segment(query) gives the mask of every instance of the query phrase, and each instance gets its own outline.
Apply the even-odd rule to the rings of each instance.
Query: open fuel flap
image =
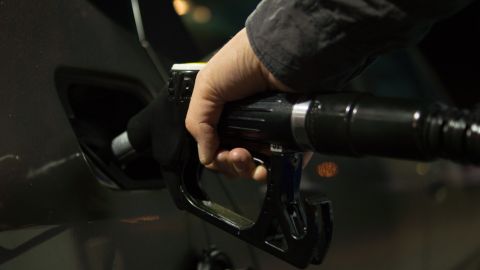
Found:
[[[135,156],[135,160],[122,164],[117,163],[111,151],[110,144],[113,138],[127,127],[128,120],[146,106],[154,98],[154,94],[135,79],[119,75],[72,68],[60,68],[55,72],[55,77],[58,93],[63,106],[85,156],[93,172],[101,184],[113,189],[156,189],[164,187],[161,169],[149,153]]]

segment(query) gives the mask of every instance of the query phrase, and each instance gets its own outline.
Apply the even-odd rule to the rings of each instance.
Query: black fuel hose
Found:
[[[417,160],[447,159],[464,164],[480,164],[480,113],[452,108],[436,103],[408,99],[377,97],[359,93],[343,93],[319,94],[309,97],[276,93],[268,93],[263,95],[227,104],[224,109],[219,125],[220,138],[232,146],[259,145],[271,147],[272,145],[295,151],[312,151],[324,154],[354,156],[376,156]],[[146,125],[151,125],[152,116],[148,108],[130,120],[127,131],[129,144],[139,152],[152,143],[144,140],[154,140],[163,138],[152,138]],[[121,156],[119,148],[125,149],[125,146],[120,147],[118,136],[111,145],[116,156]]]

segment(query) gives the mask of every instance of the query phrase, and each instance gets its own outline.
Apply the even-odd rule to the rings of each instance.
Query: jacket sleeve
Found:
[[[263,0],[247,20],[246,27],[251,46],[259,59],[275,77],[290,87],[304,91],[335,91],[340,89],[350,80],[357,75],[378,55],[396,48],[405,47],[419,41],[433,23],[454,13],[472,1],[468,0],[309,0]]]

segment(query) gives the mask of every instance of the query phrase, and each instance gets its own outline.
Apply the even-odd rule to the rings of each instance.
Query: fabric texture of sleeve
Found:
[[[349,81],[363,70],[375,57],[384,52],[410,45],[419,41],[433,23],[456,12],[471,1],[467,0],[361,0],[263,0],[247,20],[246,27],[250,43],[256,55],[275,77],[290,87],[304,91],[335,91],[340,89]]]

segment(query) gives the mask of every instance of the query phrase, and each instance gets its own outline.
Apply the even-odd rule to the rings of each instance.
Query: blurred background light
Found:
[[[187,0],[173,0],[173,5],[175,10],[178,15],[182,16],[188,13],[190,10],[191,5],[189,1]]]
[[[428,174],[430,170],[430,165],[426,163],[417,163],[416,168],[416,170],[417,174],[423,176]]]
[[[197,6],[194,8],[193,15],[193,20],[198,23],[206,23],[210,21],[211,17],[211,11],[208,7],[204,6]]]

